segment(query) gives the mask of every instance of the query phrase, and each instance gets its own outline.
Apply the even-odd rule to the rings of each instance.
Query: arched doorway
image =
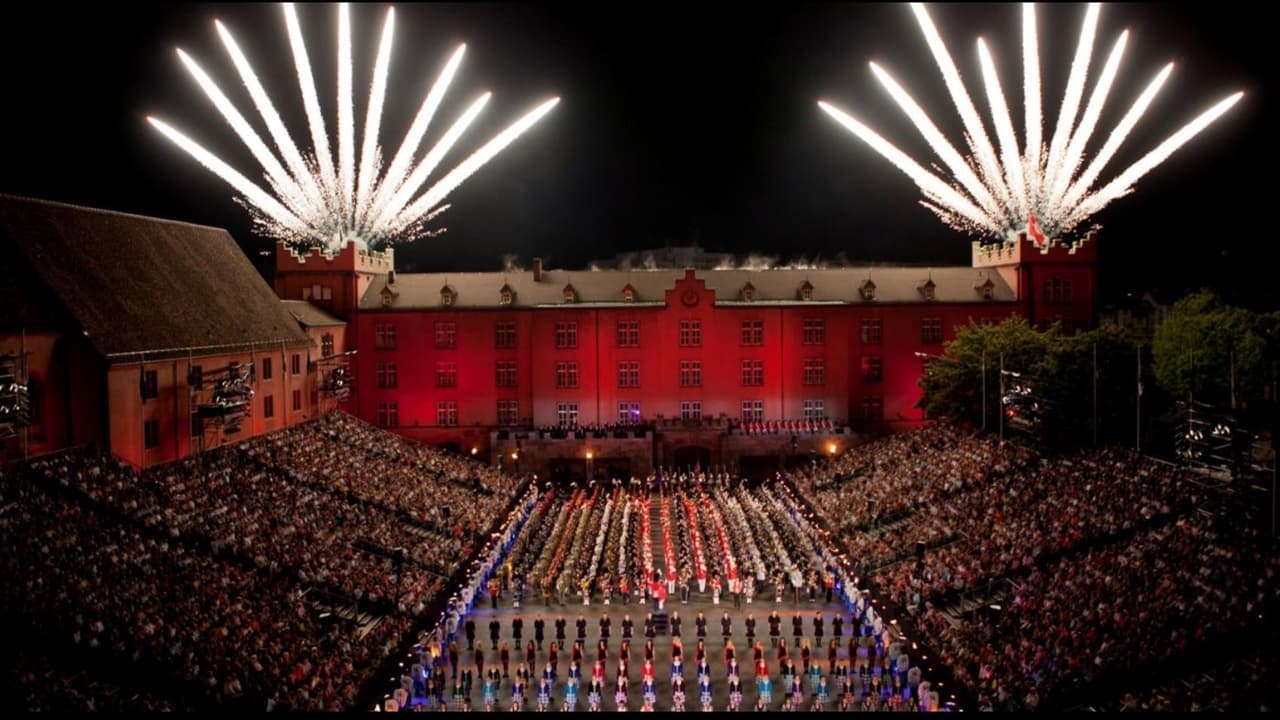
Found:
[[[738,461],[738,473],[740,477],[751,480],[765,480],[774,478],[779,469],[779,457],[775,455],[749,455],[740,457]]]
[[[684,446],[675,449],[673,453],[673,460],[672,465],[677,472],[690,471],[697,469],[706,470],[710,467],[710,449],[699,446]]]
[[[629,458],[623,457],[605,457],[595,459],[593,465],[593,474],[595,479],[603,481],[616,479],[627,480],[631,478],[631,463]]]

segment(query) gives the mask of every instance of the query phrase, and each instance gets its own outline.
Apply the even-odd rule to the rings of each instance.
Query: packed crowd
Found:
[[[852,563],[869,582],[869,586],[893,606],[916,615],[920,628],[958,678],[989,706],[1035,708],[1051,697],[1059,707],[1069,694],[1186,652],[1204,637],[1264,621],[1278,602],[1274,543],[1243,529],[1227,531],[1226,522],[1196,509],[1214,492],[1182,470],[1120,449],[1097,450],[1046,460],[946,426],[936,426],[859,446],[818,471],[792,476],[800,492],[836,527]],[[959,618],[946,608],[969,592],[989,588],[995,583],[1013,590],[998,613],[968,612]]]
[[[1273,645],[1269,645],[1264,649],[1237,656],[1208,668],[1197,662],[1198,667],[1170,680],[1145,689],[1124,693],[1114,700],[1094,709],[1115,712],[1188,712],[1211,711],[1231,713],[1263,713],[1273,711],[1280,696],[1274,681],[1276,669]]]
[[[844,426],[844,422],[837,422],[827,418],[820,419],[784,419],[757,421],[750,421],[730,420],[730,432],[734,434],[751,435],[804,434],[818,434],[835,432]]]
[[[1013,703],[1030,708],[1059,690],[1089,686],[1104,678],[1151,665],[1199,648],[1200,642],[1267,618],[1280,597],[1276,580],[1280,559],[1268,549],[1270,541],[1206,514],[1192,513],[1171,523],[1138,533],[1131,540],[1065,556],[1054,564],[1037,569],[1017,585],[1007,608],[992,619],[982,614],[957,627],[931,607],[921,618],[922,629],[937,640],[943,660],[954,667],[961,680],[985,692],[998,707]]]
[[[190,686],[214,703],[243,702],[248,708],[347,709],[377,666],[391,653],[482,542],[481,532],[511,499],[517,482],[476,464],[423,449],[344,416],[335,415],[140,474],[116,461],[88,453],[66,453],[35,460],[4,482],[3,540],[7,574],[2,590],[5,610],[53,638],[111,661],[122,659]]]
[[[599,423],[575,424],[571,426],[555,425],[546,425],[536,428],[541,437],[554,437],[558,438],[573,437],[580,439],[590,437],[601,438],[615,434],[621,434],[627,436],[634,434],[641,435],[653,429],[652,423],[640,419],[634,422],[622,423]]]

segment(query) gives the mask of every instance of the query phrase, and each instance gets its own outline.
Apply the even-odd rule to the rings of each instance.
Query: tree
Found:
[[[1107,326],[1091,331],[1066,336],[1057,325],[1040,332],[1018,317],[993,326],[973,324],[958,330],[955,339],[945,347],[945,356],[933,360],[920,382],[923,389],[922,405],[931,416],[982,425],[982,369],[984,352],[987,372],[986,428],[993,431],[1001,420],[1000,367],[1018,375],[1006,377],[1005,389],[1018,400],[1017,413],[1036,417],[1035,434],[1051,446],[1066,447],[1091,444],[1094,439],[1095,367],[1097,372],[1096,405],[1099,442],[1130,442],[1136,392],[1135,347],[1118,326]],[[1026,394],[1011,392],[1016,385]]]
[[[1183,298],[1174,304],[1162,325],[1157,329],[1153,343],[1154,373],[1161,387],[1175,398],[1184,399],[1193,396],[1198,401],[1224,407],[1239,407],[1241,400],[1259,396],[1267,370],[1265,361],[1266,341],[1260,333],[1269,320],[1255,316],[1243,309],[1227,306],[1210,291],[1202,291]]]
[[[977,426],[982,425],[983,386],[982,367],[986,367],[986,428],[994,428],[999,421],[1000,403],[999,393],[1001,358],[1006,369],[1038,375],[1053,338],[1058,335],[1057,327],[1039,333],[1022,318],[1009,318],[995,325],[973,323],[957,330],[956,338],[946,345],[942,358],[929,360],[928,370],[921,377],[920,384],[923,390],[921,405],[930,417],[945,417]]]

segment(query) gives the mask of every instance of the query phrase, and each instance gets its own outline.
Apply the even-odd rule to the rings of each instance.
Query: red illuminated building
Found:
[[[786,460],[839,451],[859,433],[890,431],[922,423],[919,382],[923,354],[940,354],[959,326],[1023,315],[1039,325],[1057,321],[1072,329],[1093,325],[1097,249],[1091,237],[1072,247],[1021,242],[974,248],[972,266],[734,270],[551,270],[535,260],[532,271],[397,275],[392,251],[370,252],[349,246],[332,256],[278,249],[274,294],[225,230],[21,198],[0,197],[0,354],[30,388],[31,423],[3,440],[6,460],[93,442],[142,467],[289,425],[340,405],[364,420],[433,444],[451,446],[524,471],[576,476],[646,474],[656,466],[704,465],[769,470]],[[245,389],[243,418],[226,418],[216,389],[234,375]],[[738,423],[787,422],[777,432],[743,432]],[[596,431],[602,425],[640,425],[643,429]]]
[[[958,326],[1021,315],[1040,325],[1060,320],[1067,329],[1093,325],[1097,249],[1091,237],[1073,248],[1055,245],[1042,249],[1027,241],[985,247],[974,244],[972,266],[741,270],[548,270],[536,259],[532,270],[519,272],[396,274],[393,252],[373,253],[350,247],[333,256],[277,251],[276,290],[284,298],[311,301],[349,320],[356,388],[346,409],[367,421],[433,444],[449,445],[528,470],[603,471],[603,466],[641,475],[656,465],[738,465],[746,460],[830,452],[849,440],[840,435],[782,432],[763,437],[739,438],[729,428],[739,421],[833,421],[836,427],[876,433],[912,426],[925,420],[917,405],[922,361],[916,353],[939,354]],[[655,426],[645,434],[584,433],[560,439],[528,429],[637,423]]]
[[[322,390],[326,352],[338,359],[344,348],[346,323],[307,303],[280,302],[225,229],[0,195],[0,359],[29,394],[29,422],[22,427],[0,427],[0,460],[11,461],[76,446],[96,445],[139,467],[162,463],[299,422],[335,406],[334,398]],[[215,404],[219,382],[245,376],[244,408]]]

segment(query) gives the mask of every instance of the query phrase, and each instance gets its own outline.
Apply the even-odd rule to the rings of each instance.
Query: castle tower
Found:
[[[282,243],[278,243],[276,252],[275,290],[281,299],[310,301],[343,318],[348,318],[357,307],[361,297],[375,277],[394,273],[394,250],[374,251],[357,248],[354,243],[349,243],[336,253],[329,254],[317,249],[299,254]]]
[[[974,268],[989,268],[1000,275],[1014,289],[1023,308],[1025,317],[1037,328],[1044,328],[1059,321],[1067,332],[1092,329],[1095,325],[1095,302],[1097,294],[1097,245],[1093,231],[1071,246],[1052,240],[1040,246],[1021,233],[1016,241],[989,245],[972,243],[972,263]]]

